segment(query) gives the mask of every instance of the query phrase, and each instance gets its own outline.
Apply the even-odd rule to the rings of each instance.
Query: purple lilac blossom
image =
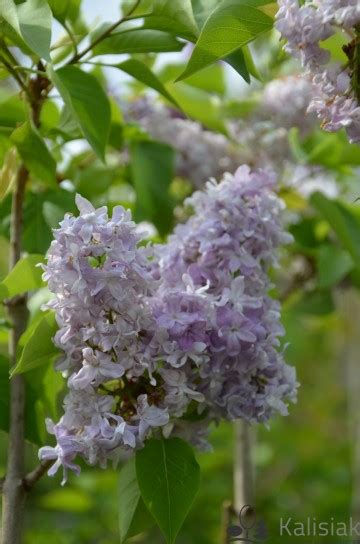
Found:
[[[56,297],[48,305],[55,310],[59,329],[54,342],[65,352],[57,366],[68,380],[68,393],[64,401],[64,414],[58,423],[48,422],[48,429],[58,441],[55,447],[46,446],[39,451],[41,459],[54,460],[50,475],[63,466],[65,482],[67,469],[80,472],[74,457],[81,456],[89,463],[104,467],[109,460],[116,462],[122,451],[141,448],[148,437],[154,434],[180,436],[200,447],[207,447],[206,436],[210,423],[243,418],[250,422],[267,422],[277,411],[286,416],[288,401],[295,401],[297,384],[294,369],[284,363],[280,340],[283,330],[280,321],[280,304],[268,295],[271,285],[268,275],[269,268],[278,264],[277,246],[290,241],[281,224],[282,204],[273,191],[275,180],[273,175],[261,170],[252,172],[244,165],[234,175],[225,174],[221,183],[209,182],[204,191],[196,193],[186,202],[195,212],[186,223],[178,226],[166,244],[152,248],[140,245],[142,238],[130,216],[122,207],[116,207],[110,219],[105,207],[95,210],[89,202],[78,196],[79,217],[68,215],[55,231],[43,277]]]
[[[199,405],[198,410],[204,410],[208,418],[217,420],[243,418],[251,422],[266,422],[276,410],[285,415],[287,411],[286,401],[295,399],[296,385],[294,369],[284,363],[279,340],[284,331],[280,323],[280,307],[278,302],[267,295],[271,285],[268,275],[269,267],[278,265],[277,254],[278,246],[289,241],[291,237],[283,231],[280,217],[282,204],[273,192],[275,177],[264,170],[252,171],[246,166],[241,166],[234,175],[225,174],[221,183],[209,182],[205,191],[195,193],[186,203],[195,211],[187,223],[177,226],[166,245],[157,247],[159,261],[155,268],[156,277],[162,279],[154,303],[155,307],[161,306],[167,318],[169,335],[179,346],[178,331],[170,317],[168,297],[181,297],[183,302],[176,307],[184,311],[177,313],[177,322],[183,327],[182,336],[186,330],[186,343],[182,348],[193,349],[197,345],[199,358],[183,360],[180,369],[189,374],[194,373],[193,383],[198,383],[197,389],[204,395],[204,403]]]
[[[56,366],[68,380],[69,391],[64,401],[64,414],[56,425],[49,421],[48,428],[57,438],[57,447],[40,449],[40,458],[56,460],[54,467],[72,468],[72,460],[78,453],[90,464],[99,463],[103,467],[110,458],[116,460],[120,447],[131,448],[141,445],[152,427],[160,427],[169,421],[167,408],[158,408],[151,397],[151,377],[157,363],[152,359],[151,344],[156,338],[152,325],[153,321],[146,298],[155,291],[156,283],[152,278],[149,262],[150,249],[139,245],[143,238],[132,221],[130,213],[119,206],[114,208],[113,215],[109,219],[106,206],[95,210],[89,202],[78,195],[76,200],[80,213],[79,217],[66,215],[59,229],[54,230],[54,239],[48,253],[44,277],[55,296],[48,306],[55,310],[59,329],[55,337],[55,343],[65,353]]]
[[[276,27],[287,41],[285,48],[290,54],[300,59],[302,64],[306,71],[306,76],[311,77],[315,87],[315,95],[309,105],[309,112],[315,112],[322,121],[322,126],[325,130],[334,131],[345,129],[351,142],[360,143],[360,106],[357,93],[354,89],[352,83],[352,61],[350,53],[349,61],[346,66],[330,61],[330,54],[320,43],[341,30],[349,37],[350,45],[355,43],[357,39],[356,27],[360,25],[360,6],[358,0],[306,0],[301,6],[298,0],[278,0],[279,8],[276,18]]]
[[[176,150],[176,172],[179,177],[187,178],[196,188],[202,188],[211,176],[219,179],[224,172],[234,170],[238,165],[246,160],[247,156],[233,145],[226,136],[207,130],[198,122],[184,118],[175,110],[147,99],[135,101],[128,109],[128,118],[137,120],[147,133],[154,139],[168,144]]]
[[[284,77],[275,79],[266,84],[263,90],[261,101],[261,105],[264,114],[272,119],[276,126],[288,129],[296,126],[299,130],[301,135],[305,135],[314,127],[316,120],[316,116],[307,112],[308,105],[313,98],[315,89],[311,79],[298,75],[291,75]]]
[[[245,118],[229,121],[227,126],[232,144],[225,136],[205,130],[199,124],[185,119],[177,111],[153,102],[148,96],[123,106],[130,121],[136,120],[155,138],[170,143],[177,151],[177,174],[191,180],[196,187],[202,188],[210,177],[218,179],[224,170],[233,170],[230,165],[246,163],[255,168],[270,168],[278,173],[279,182],[288,186],[290,179],[293,186],[293,177],[288,175],[296,166],[293,161],[293,154],[289,144],[289,128],[298,127],[300,137],[306,137],[317,124],[316,115],[307,113],[308,104],[314,96],[314,86],[311,79],[295,74],[270,81],[257,96],[258,105],[252,114]],[[313,177],[309,172],[309,184],[304,170],[301,176],[295,176],[300,191],[303,183],[308,195],[312,185]],[[336,183],[324,169],[321,174],[323,178],[330,179],[331,184]],[[316,184],[317,190],[322,190],[321,186]]]

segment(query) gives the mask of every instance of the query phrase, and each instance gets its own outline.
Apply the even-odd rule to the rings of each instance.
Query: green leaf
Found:
[[[54,363],[60,352],[56,351],[53,355],[49,357],[48,361],[25,372],[24,377],[26,386],[25,427],[25,434],[27,439],[38,445],[43,445],[46,439],[45,418],[50,416],[54,421],[59,418],[58,410],[59,406],[58,401],[58,396],[60,392],[64,387],[64,380],[60,373],[56,372],[54,368]],[[19,339],[19,351],[26,347],[32,337],[44,318],[44,314],[40,311],[32,320],[25,331]],[[42,338],[37,342],[41,344]]]
[[[307,156],[307,161],[317,165],[323,165],[331,169],[338,169],[342,166],[356,165],[360,165],[360,154],[358,149],[358,145],[349,143],[346,134],[342,131],[335,133],[329,133],[322,131],[315,131],[302,143],[302,147]]]
[[[243,78],[247,83],[250,83],[250,75],[258,79],[261,79],[259,72],[257,70],[248,47],[245,45],[224,58],[224,60],[236,70]]]
[[[346,250],[349,252],[353,259],[356,266],[360,266],[360,221],[353,211],[347,207],[342,203],[338,201],[329,199],[321,193],[317,192],[311,196],[310,203],[319,211],[323,218],[327,221],[334,231]]]
[[[41,371],[42,375],[42,389],[40,397],[50,415],[54,420],[59,418],[59,410],[58,399],[59,393],[63,390],[65,382],[62,376],[54,367],[54,363],[59,355],[57,353],[49,362],[47,369],[42,366],[37,368],[26,375],[30,377],[30,376],[37,371]],[[35,382],[38,383],[39,379]]]
[[[344,64],[348,63],[349,59],[344,50],[344,46],[348,45],[348,39],[345,33],[341,32],[340,30],[325,40],[321,42],[321,48],[325,49],[330,52],[332,60]]]
[[[83,170],[77,169],[75,181],[76,191],[86,198],[90,200],[97,196],[102,194],[110,188],[116,177],[117,171],[112,167],[107,168],[98,166],[91,166]],[[63,210],[60,211],[63,215]]]
[[[226,88],[225,84],[224,71],[222,66],[218,64],[214,64],[191,76],[186,80],[186,84],[199,89],[222,96],[225,94]],[[163,83],[172,82],[178,77],[183,70],[185,66],[184,64],[168,64],[159,72],[159,77]]]
[[[4,287],[6,290],[6,297],[12,297],[44,286],[42,279],[42,269],[36,265],[44,261],[43,255],[29,255],[20,259],[15,266],[2,282],[1,281],[0,288]],[[4,298],[1,291],[0,298]]]
[[[341,158],[342,150],[339,140],[336,134],[335,138],[330,137],[330,138],[325,137],[320,139],[319,143],[314,143],[314,145],[310,148],[307,146],[309,154],[308,153],[307,161],[313,164],[326,166],[330,168],[338,166],[341,162]]]
[[[253,59],[253,58],[252,54],[248,45],[244,45],[241,49],[244,55],[248,71],[252,76],[260,81],[262,81],[262,77],[257,68]]]
[[[165,144],[149,141],[140,141],[132,145],[131,150],[131,166],[133,181],[136,193],[135,221],[146,220],[153,222],[161,235],[167,234],[171,229],[173,222],[173,203],[169,193],[169,188],[174,176],[174,171],[175,155],[174,150]]]
[[[123,116],[118,104],[114,99],[115,98],[110,98],[111,114],[111,124],[109,140],[109,145],[114,148],[118,151],[123,148],[124,142],[124,121]]]
[[[74,194],[64,189],[58,189],[55,191],[47,191],[40,193],[36,193],[29,192],[26,199],[24,214],[24,226],[22,238],[22,247],[29,253],[46,253],[53,237],[51,228],[57,228],[59,223],[63,218],[66,212],[76,213],[76,207],[74,203]],[[55,207],[48,206],[49,203],[54,204]],[[51,210],[51,216],[49,213],[49,207]]]
[[[140,497],[140,490],[137,483],[135,465],[135,459],[133,458],[126,463],[121,470],[119,480],[119,522],[120,542],[122,543],[126,540],[129,529],[137,507]]]
[[[59,406],[57,400],[60,392],[64,386],[64,380],[60,373],[55,371],[54,367],[54,363],[60,353],[56,351],[53,356],[49,358],[48,362],[26,371],[24,376],[26,383],[26,401],[28,404],[27,409],[29,412],[33,411],[32,404],[38,402],[38,407],[39,417],[29,415],[28,419],[29,426],[28,430],[29,434],[32,432],[31,425],[31,420],[33,420],[33,426],[36,427],[34,435],[29,439],[39,444],[45,436],[44,414],[58,420],[58,410]],[[44,317],[44,312],[39,312],[31,321],[27,328],[20,338],[19,342],[19,346],[22,350],[27,344]]]
[[[66,21],[66,19],[70,19],[72,21],[76,20],[79,16],[81,0],[48,0],[51,9],[55,18],[62,22],[62,23]]]
[[[267,15],[259,8],[263,5],[270,2],[264,0],[225,0],[208,18],[202,30],[186,69],[179,78],[179,80],[184,79],[207,66],[219,60],[223,59],[254,39],[271,29],[273,25],[273,19]]]
[[[144,18],[144,28],[154,29],[167,31],[191,41],[197,38],[198,32],[197,26],[192,9],[191,0],[153,0],[152,5],[152,13]]]
[[[301,298],[290,308],[298,314],[304,314],[320,316],[326,315],[333,312],[335,309],[334,302],[330,291],[324,290],[326,291],[315,291],[307,293],[303,293]]]
[[[2,166],[0,169],[0,202],[4,199],[9,192],[15,181],[18,169],[18,163],[16,150],[12,146],[7,152],[4,158]]]
[[[328,288],[336,284],[346,277],[354,267],[353,261],[349,253],[346,251],[331,245],[324,245],[320,247],[317,257],[318,283],[319,288]]]
[[[77,120],[74,116],[71,109],[64,105],[61,112],[58,126],[54,128],[52,132],[56,135],[60,134],[62,138],[66,141],[70,141],[76,139],[80,139],[84,136],[80,128]]]
[[[143,500],[146,506],[155,519],[166,538],[168,544],[173,543],[190,509],[200,485],[200,470],[192,449],[187,443],[177,437],[166,440],[158,440],[152,439],[146,442],[145,447],[136,453],[136,468],[137,478]]]
[[[53,342],[53,338],[58,328],[54,312],[48,312],[40,319],[24,346],[20,359],[12,373],[12,375],[27,372],[48,363],[59,354],[59,350],[55,346]]]
[[[219,0],[192,0],[192,4],[194,16],[196,21],[199,28],[202,28],[205,22],[210,15],[219,4]]]
[[[8,24],[10,24],[13,29],[20,35],[21,33],[18,16],[16,4],[15,4],[14,0],[1,0],[0,5],[0,16],[2,16]]]
[[[57,187],[56,178],[56,163],[40,134],[28,121],[12,132],[11,140],[16,146],[19,153],[26,166],[31,173],[50,186]]]
[[[221,112],[223,116],[230,119],[239,118],[246,118],[258,107],[259,103],[259,98],[250,96],[251,97],[240,100],[230,100],[222,102]]]
[[[40,118],[40,130],[43,135],[48,133],[59,125],[60,119],[60,112],[57,106],[54,102],[50,100],[46,100],[43,105],[41,109]]]
[[[46,252],[52,240],[52,234],[50,228],[45,220],[43,207],[44,203],[42,196],[31,193],[28,196],[24,212],[24,227],[22,235],[22,245],[24,249],[30,253]]]
[[[0,282],[0,299],[1,301],[7,298],[8,294],[8,292],[6,288]]]
[[[19,32],[16,31],[13,26],[9,24],[6,20],[0,17],[0,35],[8,39],[11,44],[19,48],[21,52],[28,56],[32,56],[33,52],[28,46],[22,38]]]
[[[149,87],[157,91],[177,107],[179,107],[177,103],[162,83],[152,71],[143,63],[137,60],[133,59],[129,59],[115,66],[123,71],[127,73]]]
[[[40,445],[42,442],[40,437],[39,412],[39,408],[41,411],[41,404],[30,384],[26,382],[25,419],[25,438],[31,442]],[[9,367],[9,362],[7,358],[0,354],[0,429],[6,432],[9,430],[9,416],[10,390]],[[42,414],[42,426],[44,429],[44,414]]]
[[[241,48],[226,56],[225,60],[228,64],[232,66],[238,74],[242,76],[244,80],[248,83],[250,83],[250,72],[249,72],[245,56],[242,48]]]
[[[1,126],[17,128],[15,127],[20,123],[25,122],[26,118],[26,111],[24,101],[18,96],[13,96],[9,97],[7,96],[0,101],[0,124]]]
[[[27,0],[18,6],[18,15],[21,32],[21,35],[27,45],[38,55],[48,61],[51,61],[50,53],[52,18],[51,10],[46,0]]]
[[[39,446],[44,445],[46,436],[45,423],[46,414],[43,402],[38,397],[31,384],[25,378],[26,384],[26,390],[25,394],[26,398],[25,403],[25,438],[30,442]]]
[[[93,51],[95,55],[114,54],[122,54],[127,53],[131,54],[138,53],[151,53],[182,51],[185,44],[181,42],[169,33],[161,31],[146,29],[131,29],[126,31],[115,33],[105,39],[95,47]]]
[[[7,136],[0,131],[0,161],[1,169],[4,165],[6,161],[8,165],[9,164],[8,160],[9,161],[8,157],[9,153],[12,155],[16,154],[16,150],[12,149],[12,146],[10,141]],[[0,200],[1,201],[3,197],[1,197]]]
[[[121,469],[119,480],[119,524],[120,544],[124,542],[130,537],[142,532],[154,524],[153,518],[146,509],[142,499],[139,487],[137,481],[135,463],[135,458],[131,458]]]
[[[221,107],[221,102],[217,97],[209,95],[207,92],[192,87],[184,83],[177,83],[175,84],[168,84],[167,87],[182,109],[189,117],[198,121],[211,130],[227,134],[227,129],[222,116]]]
[[[300,135],[298,127],[292,127],[288,132],[288,139],[291,152],[296,162],[302,164],[306,164],[308,161],[307,153],[305,152],[301,142]]]
[[[50,76],[58,89],[65,103],[69,108],[81,129],[85,137],[99,157],[104,160],[105,154],[105,150],[108,140],[110,128],[111,114],[109,101],[102,87],[96,78],[92,75],[81,70],[74,66],[66,66],[56,71],[50,70]]]
[[[51,61],[50,56],[51,31],[52,23],[52,15],[51,10],[46,0],[27,0],[16,7],[14,0],[2,0],[0,4],[0,14],[12,27],[34,53],[48,61]]]
[[[130,526],[128,530],[127,538],[131,538],[152,528],[155,524],[155,520],[151,515],[146,507],[142,498],[140,497],[138,504],[136,509]]]

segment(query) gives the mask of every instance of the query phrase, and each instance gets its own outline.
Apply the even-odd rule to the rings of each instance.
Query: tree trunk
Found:
[[[21,544],[21,539],[24,513],[25,489],[23,485],[24,469],[24,420],[25,398],[25,383],[22,375],[16,375],[10,381],[10,413],[9,436],[7,471],[3,486],[2,527],[2,544]],[[10,250],[10,271],[20,258],[20,244],[22,228],[23,201],[28,173],[24,166],[19,169],[14,191],[12,204]],[[9,336],[9,354],[11,367],[16,364],[17,347],[19,338],[26,328],[28,313],[25,296],[20,296],[7,301],[8,313],[12,326]]]

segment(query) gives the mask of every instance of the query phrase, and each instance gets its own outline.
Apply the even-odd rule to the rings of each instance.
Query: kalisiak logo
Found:
[[[245,542],[254,543],[266,540],[267,536],[267,530],[266,525],[263,519],[257,521],[254,507],[248,505],[242,506],[239,516],[239,525],[235,525],[229,526],[227,531],[229,542]]]

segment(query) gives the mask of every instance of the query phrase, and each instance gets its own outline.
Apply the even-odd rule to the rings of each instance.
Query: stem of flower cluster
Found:
[[[252,460],[252,455],[253,431],[247,421],[239,420],[234,423],[234,438],[235,442],[234,455],[234,509],[238,514],[244,505],[253,505],[254,495],[254,472]]]

